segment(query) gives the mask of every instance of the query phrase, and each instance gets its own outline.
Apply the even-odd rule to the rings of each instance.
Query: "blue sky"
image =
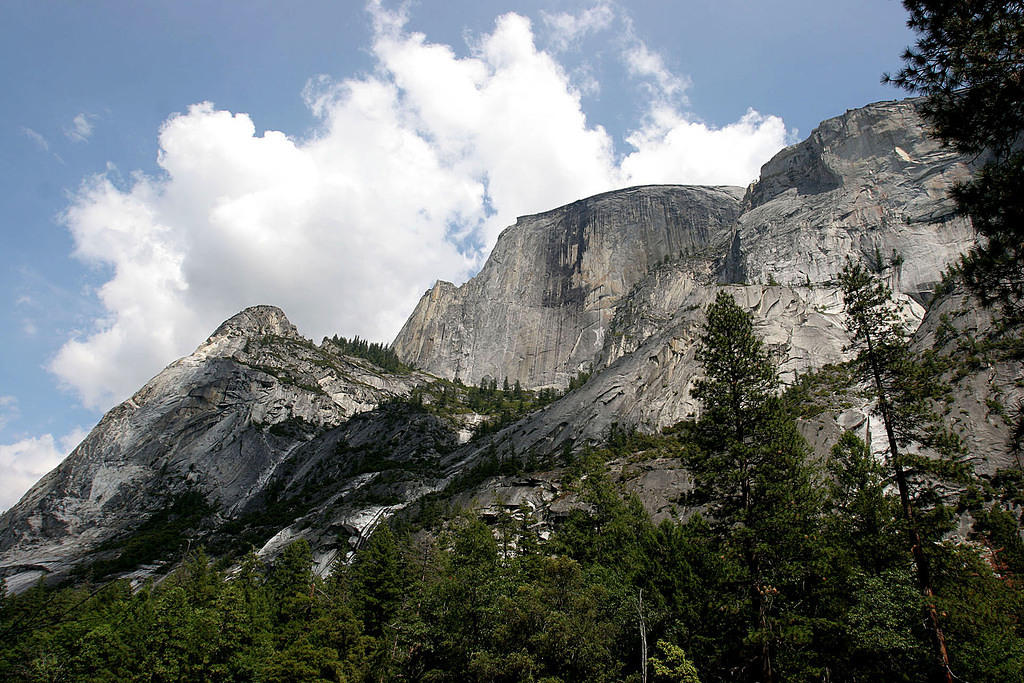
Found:
[[[0,8],[0,210],[3,237],[0,257],[0,509],[7,507],[78,442],[103,414],[174,359],[190,352],[223,320],[249,304],[277,303],[310,338],[335,333],[390,340],[424,290],[438,278],[461,282],[478,269],[499,232],[519,215],[542,211],[595,192],[641,183],[748,184],[775,150],[806,136],[820,120],[874,101],[902,96],[878,81],[912,39],[895,0],[754,2],[734,0],[603,2],[346,2],[321,0],[203,2],[7,0]]]

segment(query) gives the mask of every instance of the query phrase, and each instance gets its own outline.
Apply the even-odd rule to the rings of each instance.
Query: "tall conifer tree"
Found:
[[[707,320],[697,354],[706,375],[695,384],[694,396],[702,402],[703,413],[697,427],[701,448],[689,460],[696,487],[727,547],[734,551],[742,569],[750,626],[744,640],[753,651],[758,670],[748,672],[752,679],[769,682],[796,675],[800,665],[783,653],[802,620],[792,607],[799,599],[790,600],[814,563],[812,542],[816,511],[819,507],[806,460],[807,446],[776,394],[779,386],[776,368],[765,346],[755,333],[751,315],[739,307],[731,295],[722,291],[707,311]]]
[[[839,276],[853,349],[858,352],[856,362],[864,379],[872,388],[876,401],[876,411],[883,421],[889,452],[889,462],[894,474],[920,589],[925,597],[930,628],[932,632],[942,680],[952,683],[947,646],[935,602],[930,563],[924,549],[918,514],[912,501],[903,446],[914,440],[922,417],[905,408],[914,405],[914,401],[900,401],[900,395],[909,396],[906,384],[914,374],[908,338],[892,300],[891,291],[884,283],[876,279],[863,266],[850,262]]]

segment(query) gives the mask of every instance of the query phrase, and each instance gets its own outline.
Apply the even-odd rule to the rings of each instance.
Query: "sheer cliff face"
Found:
[[[565,386],[573,375],[588,368],[603,348],[616,307],[646,273],[659,263],[683,259],[696,262],[698,270],[709,274],[717,257],[729,246],[733,226],[740,212],[741,188],[657,186],[624,190],[582,200],[550,212],[521,218],[502,234],[481,273],[459,288],[441,281],[426,293],[398,336],[394,347],[399,356],[434,374],[474,383],[485,377],[518,380],[528,386]]]
[[[655,289],[672,303],[658,318],[666,323],[680,307],[703,304],[712,279],[720,283],[803,286],[806,290],[830,284],[848,259],[866,261],[889,278],[895,290],[923,303],[941,277],[941,270],[967,248],[975,237],[968,220],[955,216],[946,191],[970,172],[963,159],[930,139],[911,101],[877,103],[822,123],[806,141],[782,151],[762,168],[761,178],[741,197],[737,188],[641,187],[607,193],[543,214],[523,218],[503,233],[481,273],[460,287],[440,281],[426,293],[396,339],[394,348],[402,359],[439,376],[476,383],[483,377],[518,379],[526,386],[565,386],[574,374],[618,357],[661,328],[653,320],[623,347],[623,325],[631,324],[620,306],[632,307],[630,292],[666,264],[672,267]],[[819,305],[816,296],[796,295],[809,306]]]
[[[891,270],[892,288],[925,303],[941,277],[941,271],[971,245],[975,234],[968,220],[956,215],[948,193],[953,184],[970,176],[971,171],[964,158],[930,137],[911,100],[876,103],[823,122],[808,139],[779,153],[762,167],[760,180],[748,190],[744,212],[738,223],[740,268],[749,282],[800,285],[831,282],[848,258],[869,263],[878,270]]]

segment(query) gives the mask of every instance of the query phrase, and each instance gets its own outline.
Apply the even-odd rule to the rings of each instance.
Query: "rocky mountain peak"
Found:
[[[831,283],[848,259],[864,263],[887,278],[893,290],[927,305],[944,269],[972,245],[976,235],[969,221],[957,213],[948,192],[955,184],[971,177],[970,161],[935,140],[918,112],[918,99],[874,103],[822,122],[807,139],[780,152],[762,167],[760,178],[748,191],[737,229],[740,241],[736,251],[745,282],[802,285]]]
[[[271,335],[276,336],[298,336],[298,331],[280,308],[270,305],[257,305],[245,309],[228,319],[217,328],[208,340],[227,335],[234,336],[255,337]]]
[[[877,102],[824,121],[803,141],[783,150],[762,166],[759,179],[749,187],[745,201],[745,210],[754,209],[789,191],[799,196],[816,195],[832,191],[845,185],[854,189],[867,183],[906,182],[906,171],[916,166],[926,171],[928,163],[959,160],[955,154],[944,148],[931,137],[917,111],[919,99]]]
[[[270,305],[257,305],[245,309],[223,322],[196,350],[196,354],[204,357],[223,356],[231,356],[244,347],[248,340],[258,340],[268,337],[301,338],[296,327],[289,321],[285,313],[280,308]]]

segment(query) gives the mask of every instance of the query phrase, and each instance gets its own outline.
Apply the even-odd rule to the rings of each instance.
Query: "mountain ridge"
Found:
[[[357,547],[381,519],[437,500],[509,510],[498,489],[532,505],[540,517],[555,520],[577,501],[541,470],[528,477],[501,471],[544,462],[623,428],[653,432],[700,414],[691,392],[700,371],[694,354],[706,306],[724,288],[750,313],[788,382],[849,355],[836,274],[847,259],[868,263],[897,293],[904,318],[916,326],[923,319],[918,345],[934,344],[941,325],[976,331],[987,325],[962,297],[929,315],[942,270],[974,242],[970,222],[954,216],[945,189],[970,172],[969,163],[929,139],[912,100],[872,104],[824,122],[808,139],[777,154],[751,187],[643,186],[612,191],[518,220],[503,232],[482,271],[461,286],[439,280],[421,298],[392,346],[413,372],[387,372],[325,340],[319,345],[302,337],[278,307],[252,306],[226,320],[190,355],[171,364],[127,401],[109,411],[80,446],[0,518],[0,573],[13,591],[44,577],[57,581],[97,565],[138,577],[166,570],[175,550],[129,553],[159,520],[180,521],[179,537],[203,541],[226,552],[241,538],[270,558],[296,537],[309,539],[321,572]],[[1009,402],[1021,392],[1008,365],[966,369],[956,403],[986,469],[1001,462],[997,444],[1007,427],[985,411],[988,400]],[[689,480],[677,462],[662,461],[648,469],[622,468],[624,481],[640,488],[651,514],[668,515]],[[863,401],[801,427],[817,454],[826,452],[845,427],[881,434]],[[180,500],[202,501],[195,519],[180,513]]]
[[[544,213],[524,216],[503,232],[482,271],[461,286],[439,283],[425,294],[392,344],[402,360],[439,376],[475,383],[486,377],[515,379],[530,387],[552,386],[563,388],[578,372],[591,370],[604,351],[605,334],[618,302],[659,263],[685,261],[693,278],[711,279],[723,284],[823,285],[832,283],[848,258],[876,260],[876,270],[887,272],[893,290],[923,304],[941,278],[942,270],[973,244],[974,234],[968,219],[957,217],[946,192],[971,172],[966,161],[931,138],[916,111],[917,99],[874,103],[823,122],[806,140],[785,149],[763,165],[761,177],[747,188],[670,185],[640,186],[604,193]],[[649,205],[655,203],[678,217],[663,227]],[[614,202],[619,211],[614,219],[586,223]],[[616,242],[632,230],[644,234],[635,244]],[[516,282],[516,298],[501,288]],[[538,254],[556,254],[565,258],[538,260]],[[528,269],[534,276],[523,286],[522,273]],[[694,215],[704,215],[700,226],[693,225]],[[617,262],[616,256],[638,267]]]

